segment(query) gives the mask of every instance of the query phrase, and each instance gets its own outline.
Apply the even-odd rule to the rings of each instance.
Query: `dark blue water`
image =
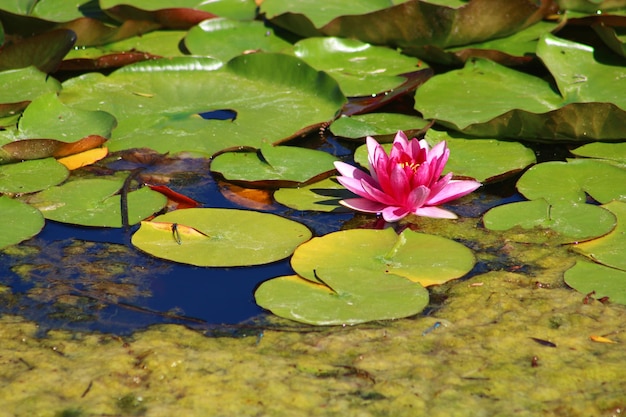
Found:
[[[19,315],[38,322],[43,332],[52,328],[107,332],[126,334],[153,324],[166,323],[178,323],[201,329],[224,328],[262,317],[264,311],[254,302],[254,290],[263,281],[279,276],[293,273],[288,259],[262,266],[229,268],[205,268],[186,265],[154,258],[134,248],[129,239],[138,226],[125,230],[118,228],[88,228],[48,221],[44,229],[38,236],[15,247],[8,253],[0,254],[0,283],[9,287],[11,293],[0,293],[0,312]],[[142,166],[144,178],[162,175],[164,168],[171,177],[170,188],[200,202],[202,207],[229,208],[244,208],[224,197],[216,181],[208,171],[208,161],[188,160],[188,166],[175,168],[173,173],[171,168],[180,162]],[[306,224],[316,236],[339,230],[354,214],[324,214],[295,211],[275,203],[264,210]],[[108,170],[128,170],[136,168],[138,164],[132,161],[117,160],[107,165]],[[348,155],[351,151],[335,144],[333,147]]]

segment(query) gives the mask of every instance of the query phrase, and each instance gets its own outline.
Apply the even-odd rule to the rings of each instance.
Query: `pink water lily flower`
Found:
[[[342,200],[341,204],[354,210],[371,213],[381,213],[386,222],[395,222],[410,214],[428,217],[453,219],[458,217],[453,213],[436,206],[446,203],[470,193],[482,185],[478,182],[470,180],[452,180],[452,173],[441,175],[450,153],[444,140],[430,149],[426,140],[408,139],[401,130],[396,135],[389,155],[387,155],[380,144],[371,137],[367,137],[367,144],[370,174],[344,162],[335,162],[335,167],[341,175],[337,179],[346,188],[360,197]]]

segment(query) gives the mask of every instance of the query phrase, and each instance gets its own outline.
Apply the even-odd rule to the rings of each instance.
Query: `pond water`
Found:
[[[121,229],[79,227],[47,220],[43,231],[36,237],[1,255],[0,272],[1,284],[10,287],[11,302],[3,303],[0,309],[3,313],[17,314],[39,323],[42,333],[52,328],[98,331],[120,334],[128,334],[153,324],[166,323],[177,323],[200,329],[222,328],[228,330],[228,326],[244,322],[265,312],[255,302],[253,294],[259,283],[274,277],[293,273],[288,259],[260,266],[225,268],[204,268],[161,260],[143,253],[130,245],[130,236],[138,227],[125,231]],[[184,177],[193,172],[193,181],[177,179],[174,173],[172,189],[201,202],[205,207],[224,208],[243,208],[225,197],[205,166],[189,160],[189,171],[184,171],[184,161],[177,176]],[[318,236],[337,230],[354,215],[350,213],[322,214],[295,211],[275,203],[264,210],[304,223]],[[319,145],[331,147],[338,153],[351,152],[330,137]],[[125,161],[115,160],[106,166],[122,170],[129,166]],[[157,167],[146,175],[158,175]]]
[[[226,268],[204,268],[161,260],[143,253],[130,245],[130,237],[137,226],[129,230],[105,228],[88,228],[48,221],[41,234],[2,255],[0,274],[3,284],[10,287],[12,302],[3,303],[0,311],[19,315],[39,323],[42,333],[51,328],[60,328],[128,334],[153,324],[177,323],[200,329],[228,328],[264,314],[264,310],[256,305],[253,294],[259,283],[274,277],[293,274],[288,259],[261,266]],[[205,207],[228,208],[243,208],[225,197],[218,184],[197,160],[190,163],[190,170],[173,174],[171,188],[202,203]],[[307,225],[317,237],[338,230],[346,223],[356,219],[365,227],[382,227],[385,222],[372,223],[373,217],[356,215],[352,213],[321,213],[296,211],[273,203],[263,209]],[[460,216],[477,217],[491,206],[522,199],[512,186],[513,181],[509,180],[486,189],[453,208]],[[331,137],[322,139],[314,135],[300,143],[329,151],[339,156],[351,155],[354,143],[339,141]],[[537,146],[537,153],[554,158],[555,147]],[[115,159],[106,166],[118,169],[128,168],[127,162]],[[469,276],[488,270],[484,264],[478,264]],[[177,180],[177,176],[189,176],[192,171],[193,180]],[[146,175],[158,175],[158,167],[151,169]]]

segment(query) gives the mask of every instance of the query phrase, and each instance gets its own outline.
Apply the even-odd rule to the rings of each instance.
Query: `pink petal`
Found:
[[[433,197],[428,200],[428,205],[438,205],[459,198],[472,192],[482,185],[480,182],[468,180],[451,180],[440,192],[435,195],[430,196]]]
[[[335,161],[334,164],[336,170],[342,175],[347,177],[354,178],[355,174],[359,175],[358,174],[357,171],[361,171],[352,165],[343,162],[337,161]]]
[[[341,200],[340,203],[344,206],[358,211],[370,213],[379,213],[388,206],[386,205],[363,198],[353,198],[349,199]]]
[[[409,178],[402,167],[397,165],[392,168],[390,175],[390,181],[387,188],[383,188],[383,191],[390,195],[394,197],[396,201],[401,202],[405,201],[411,189]]]
[[[423,186],[419,186],[419,187],[415,189],[410,192],[407,198],[406,206],[414,210],[423,206],[425,203],[430,193],[430,191],[427,187]]]
[[[454,219],[458,218],[455,214],[447,210],[436,207],[421,207],[412,212],[416,215],[426,217],[437,218]]]
[[[376,186],[372,186],[372,185],[364,181],[362,181],[361,185],[363,190],[368,195],[361,195],[361,196],[381,203],[387,205],[392,205],[397,204],[396,200],[391,196],[387,194]]]
[[[403,218],[409,214],[409,211],[404,208],[400,207],[395,207],[391,206],[383,209],[382,214],[385,221],[390,222],[395,222]]]

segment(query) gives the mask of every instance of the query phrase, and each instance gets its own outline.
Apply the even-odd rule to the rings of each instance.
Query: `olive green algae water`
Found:
[[[519,243],[519,236],[487,235],[471,219],[459,221],[448,232],[442,222],[424,222],[420,227],[426,232],[435,227],[442,236],[463,229],[465,237],[474,243],[478,261],[502,265],[502,269],[431,289],[433,311],[427,316],[341,328],[317,328],[271,319],[273,329],[251,330],[249,337],[210,337],[178,325],[157,325],[130,337],[51,331],[43,338],[36,337],[38,325],[9,315],[0,320],[0,416],[175,416],[297,416],[421,416],[619,416],[626,408],[626,307],[602,303],[565,287],[561,275],[576,259],[567,247],[550,243],[550,236],[530,239],[544,243]],[[591,336],[604,336],[606,343],[591,340]]]

